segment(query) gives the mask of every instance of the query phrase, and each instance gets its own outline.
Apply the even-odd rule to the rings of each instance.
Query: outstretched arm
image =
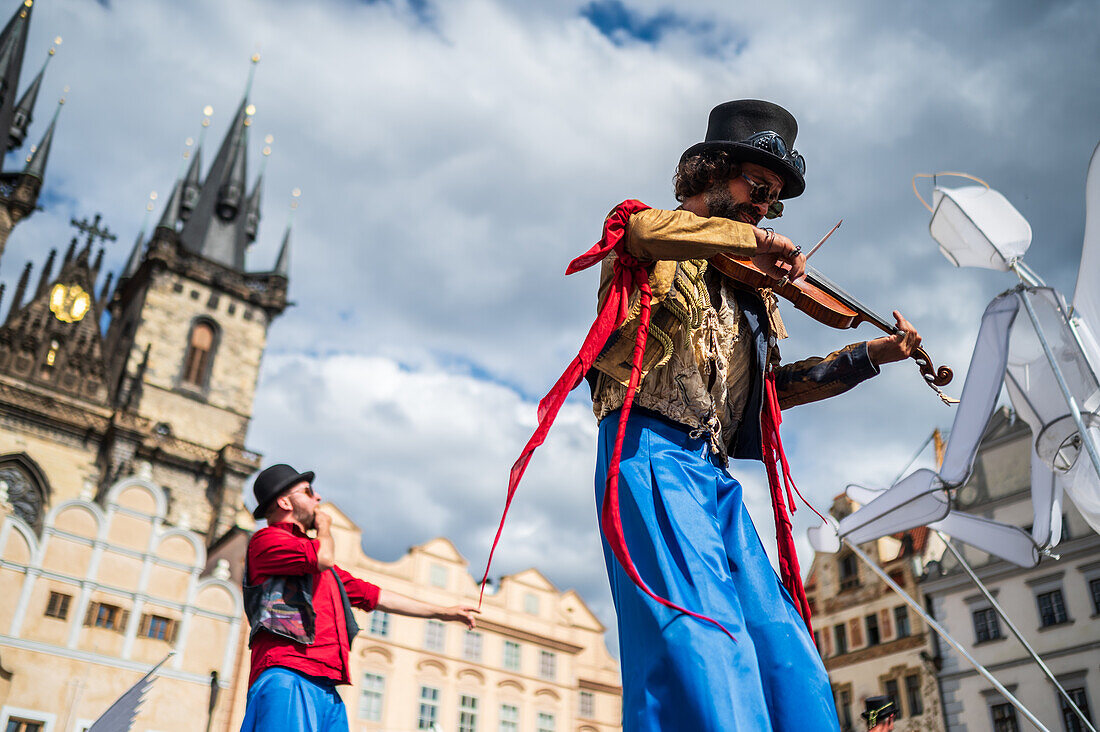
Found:
[[[430,618],[447,621],[457,621],[465,623],[472,630],[476,625],[475,615],[479,612],[475,607],[460,606],[443,607],[413,599],[390,590],[380,589],[376,609],[401,615]]]

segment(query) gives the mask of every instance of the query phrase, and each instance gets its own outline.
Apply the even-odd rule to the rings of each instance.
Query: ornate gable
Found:
[[[107,406],[109,395],[103,352],[103,341],[99,326],[101,309],[95,295],[95,276],[89,263],[89,249],[85,248],[80,254],[65,262],[55,279],[41,282],[33,298],[20,308],[17,302],[0,331],[0,374],[8,375],[30,384],[38,385],[55,393],[77,398],[94,404]]]

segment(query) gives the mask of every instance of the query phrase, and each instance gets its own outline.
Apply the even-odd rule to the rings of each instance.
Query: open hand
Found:
[[[442,608],[437,614],[437,619],[448,621],[457,621],[465,623],[469,629],[473,630],[476,626],[476,620],[475,616],[481,612],[476,607],[462,606],[450,606],[452,607]]]
[[[867,342],[868,354],[874,364],[878,365],[891,362],[900,361],[910,357],[920,345],[922,339],[915,327],[906,320],[896,309],[893,313],[896,321],[897,331],[894,335],[880,337]]]

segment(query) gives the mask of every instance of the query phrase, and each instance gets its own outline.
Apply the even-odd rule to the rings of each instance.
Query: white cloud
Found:
[[[908,184],[913,173],[959,168],[985,177],[1029,217],[1037,237],[1028,261],[1058,287],[1071,289],[1083,227],[1081,188],[1100,113],[1095,2],[958,4],[940,8],[876,3],[778,3],[765,15],[713,0],[676,8],[690,21],[653,43],[608,39],[577,13],[585,4],[459,0],[429,6],[427,24],[405,3],[123,0],[107,7],[82,0],[36,3],[25,80],[56,34],[66,39],[47,75],[30,141],[38,141],[54,99],[70,86],[47,173],[45,209],[14,230],[0,273],[11,289],[24,261],[69,241],[68,218],[100,212],[121,237],[108,251],[108,266],[117,270],[126,259],[151,188],[167,199],[186,136],[197,136],[202,105],[216,107],[205,149],[208,162],[244,86],[250,53],[261,47],[254,89],[253,176],[261,136],[276,136],[266,175],[264,221],[250,266],[263,271],[274,261],[292,187],[304,189],[294,229],[290,309],[273,325],[249,443],[272,459],[317,468],[320,486],[364,526],[367,550],[385,558],[440,532],[453,538],[475,567],[483,558],[503,502],[506,472],[529,428],[534,403],[574,354],[593,315],[595,272],[563,278],[565,264],[595,241],[606,210],[628,196],[671,207],[670,175],[681,150],[702,138],[710,106],[730,98],[758,96],[785,103],[801,121],[797,147],[808,157],[808,190],[776,225],[799,241],[814,241],[841,216],[846,223],[814,263],[883,315],[898,307],[920,327],[932,357],[955,367],[958,394],[983,303],[1011,282],[993,273],[952,270],[938,255]],[[851,481],[886,483],[933,428],[952,418],[909,365],[898,365],[844,397],[790,411],[784,427],[796,481],[819,507]],[[594,430],[579,393],[529,470],[498,560],[501,573],[537,565],[562,587],[577,586],[611,627],[591,495]],[[787,359],[828,351],[874,331],[828,332],[788,309],[792,339],[783,346]],[[765,484],[757,466],[737,466],[761,534],[771,534]],[[637,0],[628,6],[646,19],[668,8],[656,0]],[[808,511],[799,511],[796,523],[801,549]]]

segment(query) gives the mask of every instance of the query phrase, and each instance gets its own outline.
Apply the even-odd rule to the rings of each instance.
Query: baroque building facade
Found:
[[[608,732],[621,729],[621,688],[618,663],[607,651],[603,626],[575,591],[560,591],[535,568],[504,577],[486,592],[474,632],[459,624],[355,610],[360,630],[350,654],[352,685],[339,688],[347,709],[350,728],[358,732],[434,729],[467,732]],[[445,537],[412,547],[394,562],[381,562],[362,553],[360,529],[332,504],[323,505],[332,516],[337,565],[358,577],[407,596],[437,605],[477,605],[480,587],[469,571],[469,563]],[[242,636],[230,729],[238,729],[243,718],[249,665],[247,639]],[[249,533],[242,530],[212,548],[210,562],[223,558],[238,573]]]
[[[104,245],[115,238],[98,217],[72,221],[80,233],[60,253],[42,242],[42,265],[14,263],[1,257],[14,227],[35,214],[59,117],[56,111],[19,171],[0,171],[0,270],[18,279],[0,325],[0,502],[4,515],[0,541],[0,728],[31,732],[80,729],[78,721],[94,719],[148,667],[173,651],[157,682],[196,708],[205,708],[215,671],[214,694],[225,708],[239,650],[240,588],[225,579],[227,568],[208,562],[207,548],[237,525],[245,484],[262,457],[246,445],[255,388],[270,326],[288,304],[289,228],[273,266],[249,270],[247,251],[258,235],[263,175],[249,179],[248,155],[251,121],[250,82],[207,169],[201,147],[193,152],[151,234],[141,233],[119,275],[104,271]],[[46,67],[17,95],[34,0],[20,0],[0,34],[0,128],[10,150],[20,147],[30,128]],[[171,716],[172,702],[148,727],[157,730],[194,729],[194,720]],[[34,235],[25,222],[15,234]]]
[[[1033,568],[1022,568],[961,543],[955,545],[1024,637],[1095,726],[1100,695],[1100,538],[1068,500],[1063,506],[1061,542]],[[920,585],[935,619],[1050,729],[1074,732],[1087,729],[1029,656],[952,555],[945,554],[942,562],[931,564]],[[1031,431],[1008,407],[995,412],[982,439],[971,478],[957,491],[956,500],[959,509],[1031,531],[1033,515],[1030,492]],[[947,728],[951,732],[989,730],[1008,732],[1032,728],[1029,722],[967,662],[945,644],[933,639]]]
[[[899,596],[865,566],[852,551],[843,548],[836,554],[815,554],[805,587],[811,608],[814,637],[828,673],[842,730],[849,732],[866,728],[860,716],[867,697],[885,695],[893,698],[900,713],[894,727],[899,732],[943,730],[935,668],[929,649],[929,630],[919,616]],[[940,556],[944,547],[928,529],[922,528],[883,538],[860,546],[895,582],[918,601],[922,601],[918,581],[926,564]],[[858,505],[843,494],[835,498],[829,513],[838,520],[858,509]]]

